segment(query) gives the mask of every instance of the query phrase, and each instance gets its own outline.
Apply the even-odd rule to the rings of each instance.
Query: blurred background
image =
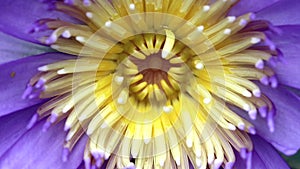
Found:
[[[288,157],[289,156],[282,155],[283,157],[287,162],[292,169],[300,169],[300,150],[296,155]]]

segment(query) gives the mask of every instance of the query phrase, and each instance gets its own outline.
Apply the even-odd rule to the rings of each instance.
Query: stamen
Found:
[[[111,27],[112,26],[112,22],[111,21],[107,21],[106,23],[105,21],[105,26],[107,27]]]
[[[84,153],[85,168],[100,168],[108,158],[107,168],[172,168],[176,165],[180,168],[188,168],[190,161],[194,168],[232,168],[235,161],[234,148],[247,162],[247,168],[251,167],[252,150],[253,146],[249,134],[257,134],[254,126],[248,121],[242,118],[227,106],[233,105],[246,111],[252,120],[256,120],[258,112],[266,120],[271,133],[275,131],[274,123],[275,109],[273,104],[252,80],[257,80],[274,88],[279,85],[274,71],[264,63],[279,57],[280,53],[263,32],[269,28],[265,21],[253,21],[255,16],[251,13],[240,16],[225,16],[236,1],[221,0],[210,3],[206,0],[197,3],[193,0],[177,1],[117,1],[110,2],[106,0],[97,1],[85,0],[81,1],[66,0],[53,3],[53,9],[63,12],[82,21],[81,25],[66,22],[55,19],[44,19],[37,21],[30,32],[50,30],[51,34],[40,41],[59,51],[81,57],[77,59],[66,60],[38,67],[40,73],[31,79],[22,97],[26,99],[41,98],[53,98],[41,106],[28,123],[28,130],[40,119],[48,117],[43,127],[43,132],[56,123],[66,118],[64,129],[67,133],[65,140],[62,160],[66,161],[69,154],[79,138],[85,133],[89,138]],[[136,162],[131,162],[130,156]]]
[[[175,36],[173,32],[169,30],[165,30],[166,34],[166,39],[165,44],[162,50],[162,58],[167,58],[170,53],[172,50],[174,46],[175,42]]]
[[[64,38],[70,38],[71,36],[71,34],[69,30],[67,30],[63,32],[62,35]]]
[[[195,61],[195,68],[199,70],[203,69],[204,67],[203,63],[200,61]]]
[[[83,0],[83,5],[86,6],[91,6],[92,2],[89,0]]]
[[[86,16],[91,19],[92,17],[93,19],[93,13],[91,12],[86,12]]]
[[[228,29],[228,28],[224,30],[224,34],[228,35],[231,34],[231,29]]]
[[[134,9],[135,11],[135,4],[130,4],[129,7],[129,9],[133,11]]]
[[[251,42],[252,44],[256,44],[261,42],[261,39],[254,37],[252,39],[251,37]]]
[[[29,129],[27,130],[31,129],[38,120],[38,114],[34,114],[31,119],[29,123],[27,124],[26,129]]]
[[[82,43],[86,43],[84,42],[86,41],[84,37],[80,36],[76,36],[76,38],[75,39],[80,42]]]
[[[234,16],[228,16],[227,18],[231,24],[232,23],[236,20],[236,17]]]
[[[210,10],[210,6],[209,5],[205,5],[204,7],[203,5],[203,11],[206,12]]]

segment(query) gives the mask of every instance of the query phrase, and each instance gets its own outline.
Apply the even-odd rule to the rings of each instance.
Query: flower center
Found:
[[[108,168],[127,168],[135,166],[142,168],[171,168],[176,165],[182,168],[189,167],[189,160],[195,168],[218,168],[222,165],[226,168],[232,168],[235,159],[234,150],[240,152],[242,157],[251,160],[252,142],[248,134],[255,134],[254,126],[231,110],[227,105],[232,105],[244,110],[254,121],[258,115],[267,118],[270,130],[274,131],[274,106],[253,81],[258,81],[276,88],[277,84],[274,72],[264,62],[277,57],[278,53],[262,30],[268,30],[268,25],[263,21],[255,21],[252,12],[238,17],[225,15],[236,1],[193,1],[187,0],[172,1],[144,0],[132,2],[128,0],[118,1],[84,1],[75,0],[53,3],[54,8],[78,19],[84,24],[76,24],[54,19],[44,19],[37,21],[34,31],[41,31],[43,27],[54,31],[51,35],[41,39],[42,42],[62,52],[81,57],[42,66],[37,70],[41,72],[32,78],[24,94],[24,98],[32,98],[36,97],[53,99],[41,106],[28,127],[30,128],[38,118],[48,117],[44,129],[65,118],[65,131],[68,131],[65,146],[67,152],[72,150],[77,141],[84,133],[90,136],[85,151],[84,157],[86,168],[93,166],[101,167],[103,161],[109,159]],[[130,162],[133,157],[135,163]]]

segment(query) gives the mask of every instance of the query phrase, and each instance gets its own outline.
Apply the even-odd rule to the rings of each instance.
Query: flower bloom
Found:
[[[12,61],[1,65],[1,87],[4,96],[0,114],[2,127],[1,136],[1,168],[165,168],[279,168],[289,168],[273,148],[289,155],[296,153],[300,146],[297,140],[300,135],[297,120],[300,116],[299,97],[285,87],[299,88],[300,80],[297,75],[297,54],[300,29],[298,16],[293,15],[299,7],[298,3],[292,0],[274,0],[266,2],[255,0],[215,0],[178,0],[174,1],[144,0],[114,0],[110,2],[106,0],[86,0],[44,1],[50,11],[45,12],[41,2],[26,2],[25,1],[4,2],[0,25],[0,29],[4,32],[29,41],[49,46],[59,52],[52,52],[16,60],[10,59],[12,52],[4,55],[6,61]],[[17,9],[24,11],[24,16],[16,15]],[[282,6],[288,9],[281,13],[277,12]],[[33,4],[32,12],[28,7]],[[33,27],[27,26],[34,22]]]

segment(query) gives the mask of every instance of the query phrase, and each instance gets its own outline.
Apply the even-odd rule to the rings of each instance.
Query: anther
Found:
[[[198,32],[203,32],[204,28],[204,26],[200,25],[202,26],[198,26],[197,29]]]
[[[133,11],[134,9],[135,11],[135,3],[134,5],[133,3],[129,5],[129,9]]]
[[[205,5],[204,7],[203,5],[203,11],[206,12],[210,10],[210,6],[209,5]]]
[[[65,162],[69,159],[68,158],[70,151],[68,148],[64,148],[62,154],[62,161]]]
[[[262,69],[264,68],[264,61],[260,59],[256,62],[255,66],[256,68],[261,70]]]
[[[252,110],[251,110],[248,112],[249,116],[252,120],[256,120],[257,115],[257,111],[258,110],[254,109]]]
[[[163,111],[167,113],[168,113],[172,112],[173,108],[173,107],[169,105],[170,106],[163,106]]]
[[[90,6],[91,5],[91,1],[89,0],[83,0],[83,5],[86,6]]]
[[[223,162],[223,160],[216,159],[214,162],[213,167],[213,169],[219,169]]]
[[[128,92],[124,90],[120,93],[118,100],[117,98],[117,102],[120,104],[125,104],[127,102],[128,96]]]
[[[68,73],[64,70],[66,69],[61,69],[57,71],[57,74],[62,75]]]
[[[89,157],[85,157],[84,160],[85,167],[86,169],[90,169],[91,167],[91,158]]]
[[[259,112],[261,116],[261,117],[266,118],[268,112],[266,111],[268,111],[268,107],[267,106],[263,106],[259,108]]]
[[[260,81],[263,85],[268,85],[269,84],[269,80],[267,76],[265,76],[261,78]]]
[[[83,43],[86,42],[85,38],[81,36],[76,36],[76,38],[75,39],[79,42]]]
[[[69,131],[71,127],[69,124],[65,123],[64,130],[65,131]]]
[[[89,12],[86,12],[86,16],[91,19],[93,17],[93,13]]]
[[[252,152],[248,152],[247,155],[246,165],[246,169],[251,169],[252,163]]]
[[[249,98],[253,96],[252,95],[248,90],[244,90],[246,91],[243,91],[242,95]]]
[[[62,37],[66,38],[70,38],[71,36],[71,34],[69,30],[65,30],[62,34]]]
[[[212,99],[210,98],[204,98],[203,101],[205,104],[209,104],[210,103]]]
[[[250,112],[250,105],[246,104],[244,104],[243,107],[244,110],[248,112],[249,110]]]
[[[277,88],[278,86],[278,81],[276,77],[277,76],[271,76],[269,79],[270,84],[271,82],[271,87],[273,88]]]
[[[111,27],[112,26],[112,22],[110,20],[106,22],[105,23],[106,28],[107,27]]]
[[[26,127],[26,129],[31,129],[37,121],[38,119],[38,114],[37,113],[33,115]]]
[[[234,126],[234,125],[229,123],[227,126],[229,130],[234,131],[236,130],[236,126]]]
[[[254,13],[251,13],[249,18],[251,19],[249,20],[255,20],[256,16]]]
[[[245,148],[241,148],[240,151],[240,155],[242,159],[246,159],[247,155],[247,149]]]
[[[124,79],[124,77],[122,76],[116,76],[114,80],[115,80],[115,82],[119,85],[123,83]]]
[[[191,139],[187,139],[186,142],[187,147],[190,148],[193,146],[193,141]]]
[[[58,116],[57,114],[51,114],[50,119],[49,121],[51,122],[49,123],[53,123],[57,120]]]
[[[234,162],[227,162],[225,165],[225,169],[232,169],[234,164]]]
[[[227,18],[230,23],[233,23],[236,19],[236,17],[234,16],[228,16]]]
[[[261,39],[256,37],[252,37],[254,38],[251,38],[251,43],[253,44],[257,44],[261,42]]]
[[[179,158],[175,158],[175,163],[176,161],[177,166],[180,166],[181,162],[181,159]]]
[[[74,5],[74,0],[64,0],[64,3],[70,5]]]
[[[57,35],[53,34],[44,42],[47,44],[52,44],[57,41],[57,37],[58,39]]]
[[[231,34],[231,29],[228,28],[224,30],[224,34],[229,35]]]
[[[50,129],[51,123],[48,121],[47,120],[43,126],[42,131],[43,132],[44,132],[48,131],[49,127]]]
[[[242,26],[246,26],[247,24],[247,20],[243,19],[242,18],[239,22],[239,25]]]
[[[271,133],[273,133],[275,130],[274,117],[274,113],[272,112],[271,111],[268,115],[267,120],[268,126]]]
[[[197,167],[201,168],[200,167],[202,166],[202,162],[201,159],[197,158],[196,159],[196,163]]]
[[[67,104],[63,109],[62,111],[63,113],[67,113],[73,106],[71,104]]]
[[[254,127],[248,127],[248,128],[250,134],[255,135],[256,133],[256,131]]]
[[[53,45],[49,46],[53,49],[54,49],[58,50],[60,48],[59,45]]]
[[[245,124],[243,122],[239,122],[241,123],[238,123],[238,127],[240,130],[244,130],[245,128]]]
[[[29,84],[28,83],[27,87],[24,92],[22,96],[22,99],[26,99],[32,92],[33,91],[33,87]]]
[[[254,89],[252,92],[254,96],[258,98],[261,97],[261,93],[260,89]]]
[[[195,61],[194,64],[195,64],[195,68],[199,70],[202,70],[204,68],[204,64],[200,61]]]
[[[39,79],[37,83],[35,84],[35,88],[40,88],[45,84],[45,80],[43,79]]]

